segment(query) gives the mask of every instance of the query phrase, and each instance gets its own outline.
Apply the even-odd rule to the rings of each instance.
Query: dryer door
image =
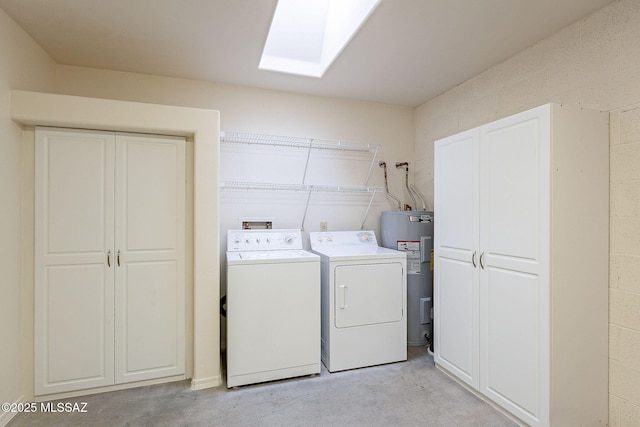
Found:
[[[335,324],[336,328],[344,328],[401,321],[403,317],[403,283],[404,271],[401,263],[384,263],[353,265],[340,265],[335,268],[334,292]]]

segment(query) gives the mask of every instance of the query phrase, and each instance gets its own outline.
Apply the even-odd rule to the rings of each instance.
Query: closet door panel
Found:
[[[481,127],[480,247],[483,254],[480,273],[480,391],[529,424],[536,425],[540,415],[547,412],[545,401],[549,383],[549,301],[550,201],[550,118],[548,105],[505,118]]]
[[[94,383],[102,380],[113,381],[105,376],[110,370],[105,365],[105,350],[107,339],[105,335],[105,319],[107,315],[105,308],[113,299],[107,293],[113,289],[104,282],[105,266],[101,264],[86,264],[79,266],[47,266],[44,287],[45,310],[44,315],[47,326],[45,332],[48,345],[46,369],[46,381],[50,384],[73,381],[85,382],[90,381]]]
[[[478,249],[479,145],[479,131],[475,129],[437,141],[435,148],[435,192],[434,204],[436,215],[434,230],[435,267],[434,272],[434,338],[435,362],[475,389],[479,387],[479,361],[478,342],[479,328],[478,295],[478,267],[479,257]]]
[[[45,160],[44,206],[46,238],[45,255],[78,253],[85,254],[91,253],[102,254],[109,236],[104,235],[110,229],[113,218],[106,210],[108,205],[112,204],[112,185],[106,185],[108,180],[113,178],[112,135],[90,135],[66,131],[55,135],[48,135],[43,147]]]
[[[482,374],[483,393],[502,406],[521,411],[518,415],[523,419],[526,415],[536,417],[540,415],[538,398],[542,395],[540,371],[541,359],[548,355],[542,353],[540,346],[540,282],[537,275],[492,268],[486,272],[489,277],[483,314],[485,327],[483,337],[486,344]]]
[[[483,128],[481,151],[481,209],[482,227],[481,247],[488,257],[509,257],[517,260],[538,262],[540,250],[541,222],[541,192],[548,193],[548,189],[541,187],[540,164],[541,160],[540,145],[540,117],[526,117],[511,123],[513,119],[501,124],[492,124]]]
[[[438,308],[439,314],[435,325],[439,336],[436,347],[438,363],[444,366],[451,372],[474,388],[478,387],[478,356],[477,348],[478,344],[477,321],[477,295],[473,288],[474,281],[473,276],[477,274],[473,269],[472,265],[455,260],[440,258],[436,266],[439,270],[440,281],[441,285],[438,294]]]
[[[436,230],[443,231],[438,236],[437,245],[439,250],[448,253],[453,252],[470,261],[470,257],[477,246],[478,218],[478,188],[479,184],[478,153],[479,131],[472,130],[438,141],[436,148],[436,182],[435,182],[437,205],[440,217],[435,223]]]
[[[185,182],[185,141],[181,138],[118,134],[116,144],[116,163],[118,167],[116,177],[116,246],[118,267],[116,271],[116,322],[115,361],[116,383],[129,382],[184,374],[185,306],[184,296]]]
[[[177,251],[181,234],[177,226],[181,220],[179,209],[185,203],[178,203],[179,199],[184,197],[184,181],[180,182],[176,178],[179,169],[183,169],[183,164],[178,163],[179,150],[184,150],[184,144],[178,145],[172,140],[164,142],[155,137],[135,136],[118,136],[118,141],[122,145],[119,153],[123,163],[120,168],[120,188],[123,192],[118,200],[122,203],[122,231],[127,253],[155,251]],[[179,173],[184,177],[184,170]]]
[[[177,272],[175,261],[128,263],[124,268],[122,284],[123,303],[127,305],[121,308],[125,326],[123,341],[126,356],[124,372],[131,374],[176,368],[179,359],[177,341],[179,335],[177,317],[179,313],[175,302],[180,299]]]
[[[114,254],[110,251],[113,245],[113,210],[114,136],[110,133],[38,128],[36,134],[35,221],[35,270],[34,369],[35,395],[41,395],[113,384],[113,302]]]

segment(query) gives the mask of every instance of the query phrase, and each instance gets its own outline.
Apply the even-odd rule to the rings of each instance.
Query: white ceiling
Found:
[[[326,73],[322,79],[289,75],[257,69],[277,0],[0,0],[0,7],[34,38],[58,64],[81,66],[201,80],[302,93],[412,106],[417,106],[474,76],[604,6],[613,0],[384,0]]]

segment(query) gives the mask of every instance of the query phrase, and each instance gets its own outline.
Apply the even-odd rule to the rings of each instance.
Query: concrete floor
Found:
[[[13,418],[9,426],[164,426],[278,426],[368,426],[444,426],[448,427],[479,426],[516,426],[516,424],[436,369],[433,360],[424,347],[409,347],[409,361],[330,374],[324,367],[320,376],[277,381],[228,390],[224,387],[195,391],[190,390],[189,380],[69,399],[60,402],[86,402],[87,413],[22,413]]]

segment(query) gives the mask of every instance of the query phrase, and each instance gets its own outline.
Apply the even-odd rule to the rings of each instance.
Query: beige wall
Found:
[[[14,402],[22,398],[21,372],[23,367],[22,345],[31,345],[22,341],[23,315],[21,309],[22,287],[21,257],[22,239],[21,231],[22,199],[21,189],[22,139],[21,128],[10,120],[10,89],[18,87],[35,90],[54,90],[55,64],[38,45],[0,9],[0,193],[2,200],[0,207],[0,326],[0,402]],[[11,414],[0,413],[0,426]]]
[[[416,161],[418,165],[417,186],[433,200],[433,142],[442,137],[548,102],[554,102],[611,112],[610,167],[611,200],[610,243],[610,349],[610,426],[640,426],[640,3],[636,0],[621,0],[612,4],[419,107],[416,111]],[[584,313],[584,327],[589,329],[589,313]]]

